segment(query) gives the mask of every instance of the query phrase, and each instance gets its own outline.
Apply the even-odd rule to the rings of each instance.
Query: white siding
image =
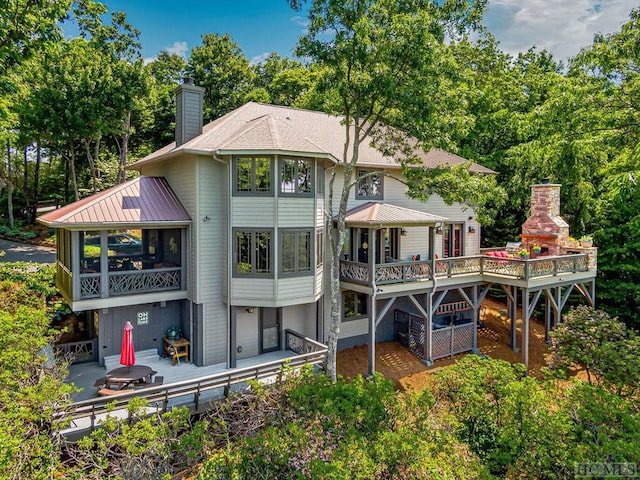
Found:
[[[319,228],[323,228],[325,225],[325,210],[324,206],[325,198],[316,198],[316,226]]]
[[[296,305],[288,307],[284,307],[282,310],[282,325],[283,329],[291,329],[308,337],[316,339],[316,303],[311,303],[309,304]]]
[[[278,226],[282,228],[293,227],[305,227],[312,228],[315,226],[316,204],[314,198],[300,198],[280,197],[278,200]]]
[[[278,278],[277,287],[278,300],[289,299],[299,297],[310,297],[314,295],[315,283],[315,276],[302,276],[298,277]]]
[[[249,313],[244,309],[238,308],[236,311],[237,326],[236,347],[242,347],[242,352],[236,354],[238,359],[256,356],[259,354],[259,309],[255,309],[254,313]]]
[[[321,267],[316,270],[315,277],[315,285],[315,289],[314,294],[318,295],[322,294],[323,290],[324,280],[324,267]]]
[[[361,319],[348,321],[340,323],[340,329],[339,338],[346,338],[360,335],[368,333],[368,318],[363,318]]]
[[[276,223],[276,201],[275,197],[239,196],[232,196],[232,223],[233,227],[266,227],[273,228]]]
[[[227,358],[227,307],[224,302],[223,293],[226,289],[227,273],[227,250],[229,235],[227,231],[228,175],[226,166],[206,156],[185,155],[179,160],[144,167],[141,172],[144,175],[165,177],[192,219],[192,223],[186,248],[188,248],[188,288],[190,301],[203,304],[203,328],[204,338],[198,340],[203,350],[205,365],[225,362]],[[207,221],[202,221],[205,215],[211,218]]]
[[[196,271],[194,267],[197,263],[196,249],[195,224],[194,220],[197,214],[196,183],[196,171],[197,157],[192,155],[183,157],[178,161],[170,162],[164,162],[160,164],[153,164],[142,168],[141,174],[148,176],[164,176],[176,195],[188,213],[192,220],[192,226],[187,233],[187,246],[182,246],[188,248],[187,261],[187,288],[190,299],[194,299],[196,295],[195,289],[196,281]]]
[[[444,217],[449,221],[464,224],[463,239],[465,246],[465,255],[473,255],[479,253],[479,244],[480,230],[473,210],[456,203],[448,206],[439,195],[434,194],[425,202],[408,198],[406,194],[406,187],[399,181],[388,176],[384,178],[383,202]],[[426,254],[428,250],[428,236],[421,233],[414,233],[414,228],[407,228],[407,236],[401,238],[402,259],[407,260],[407,255]],[[337,214],[340,194],[344,181],[342,172],[340,169],[336,174],[336,178],[334,194],[333,215]],[[367,200],[356,200],[353,188],[349,196],[348,209],[367,203]],[[441,256],[442,250],[440,235],[436,240],[436,253]],[[470,225],[475,226],[477,231],[474,235],[467,232]],[[401,176],[400,170],[393,170],[389,172],[395,176]],[[420,237],[424,237],[424,246],[419,248]]]
[[[204,343],[205,363],[209,365],[226,361],[228,344],[228,311],[223,293],[227,279],[227,254],[230,235],[228,231],[227,212],[227,166],[203,156],[198,163],[197,175],[199,198],[197,215],[193,220],[196,232],[197,268],[197,302],[205,304],[204,330],[205,336]]]
[[[429,232],[429,227],[415,227],[413,228],[406,228],[406,236],[401,236],[400,243],[400,260],[405,261],[411,260],[412,255],[420,255],[422,260],[426,260],[428,258]]]
[[[275,279],[244,278],[232,278],[232,304],[242,304],[242,300],[263,300],[267,301],[275,299]]]

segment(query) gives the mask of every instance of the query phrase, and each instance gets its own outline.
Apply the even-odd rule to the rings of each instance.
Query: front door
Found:
[[[280,350],[280,308],[267,308],[265,307],[260,309],[260,337],[260,353],[265,353]]]

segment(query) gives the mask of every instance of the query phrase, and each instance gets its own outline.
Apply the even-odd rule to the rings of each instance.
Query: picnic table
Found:
[[[150,367],[143,365],[134,365],[130,367],[119,367],[108,372],[105,377],[98,379],[94,385],[98,388],[98,395],[110,395],[120,393],[129,390],[135,386],[148,386],[155,385],[152,376],[157,373]]]

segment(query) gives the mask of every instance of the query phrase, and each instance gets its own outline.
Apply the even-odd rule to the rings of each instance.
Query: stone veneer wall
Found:
[[[561,254],[569,254],[582,253],[587,254],[587,265],[589,271],[597,271],[597,247],[584,247],[563,246],[561,249]]]
[[[569,226],[560,215],[560,184],[538,184],[532,185],[531,206],[531,215],[522,226],[522,238],[523,246],[528,249],[534,244],[540,245],[543,249],[547,249],[548,255],[561,255],[561,247],[569,236]]]

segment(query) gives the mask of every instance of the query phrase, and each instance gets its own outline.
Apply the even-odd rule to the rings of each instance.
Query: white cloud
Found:
[[[576,55],[582,48],[592,44],[594,34],[599,33],[605,34],[619,31],[622,24],[629,20],[629,14],[632,7],[627,0],[489,0],[485,23],[499,41],[502,50],[513,55],[526,51],[534,45],[540,50],[545,49],[552,53],[557,60],[565,60]]]
[[[166,51],[171,54],[175,54],[180,56],[184,58],[186,58],[186,54],[188,49],[188,45],[186,41],[175,41],[171,46],[167,47],[166,46]]]
[[[267,57],[273,52],[264,52],[260,54],[251,58],[250,61],[250,65],[255,65],[260,63],[267,59]]]
[[[171,46],[163,48],[170,54],[176,54],[186,59],[186,55],[188,48],[187,42],[183,41],[175,41]],[[152,57],[145,57],[143,60],[144,65],[154,62],[157,58],[157,55]]]
[[[306,32],[309,22],[308,18],[304,16],[295,15],[297,16],[292,16],[290,19],[291,22],[298,25],[303,28],[302,29],[303,32]]]

